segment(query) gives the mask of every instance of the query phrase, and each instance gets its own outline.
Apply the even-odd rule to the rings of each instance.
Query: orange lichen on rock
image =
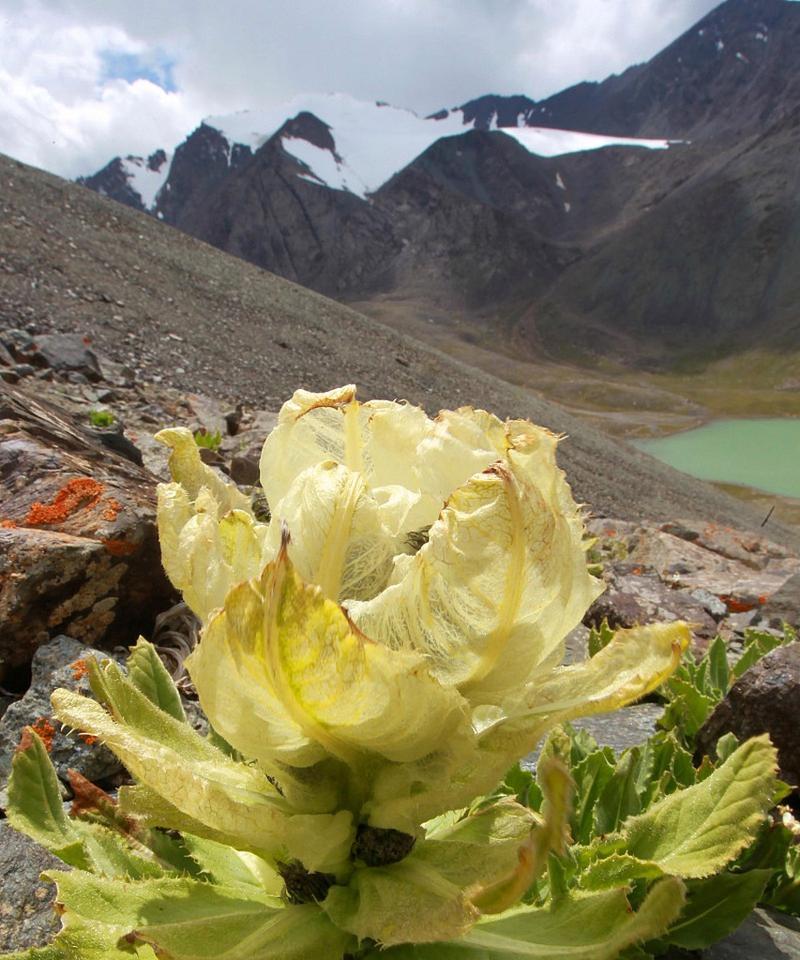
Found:
[[[47,751],[51,752],[53,740],[55,733],[55,728],[46,717],[39,717],[32,726],[31,728],[39,737],[42,741]],[[26,748],[20,743],[22,749]]]
[[[92,745],[96,743],[98,738],[96,736],[88,734],[79,734],[80,739],[87,745]]]
[[[11,529],[17,528],[18,525],[17,522],[11,519],[2,519],[0,522],[0,528]]]
[[[725,595],[721,594],[719,597],[726,605],[729,611],[733,613],[739,613],[748,612],[754,609],[757,604],[749,600],[740,599],[730,595]]]
[[[72,672],[75,681],[79,681],[88,675],[88,665],[84,659],[79,659],[70,664],[70,668]]]
[[[78,477],[70,480],[59,490],[50,504],[44,504],[38,501],[32,504],[23,523],[27,526],[35,526],[55,524],[62,522],[72,515],[75,511],[82,507],[90,508],[96,505],[105,489],[105,485],[89,477]]]
[[[123,557],[132,555],[137,549],[137,545],[120,539],[103,539],[102,542],[109,554],[115,557]]]
[[[111,522],[115,520],[122,508],[122,506],[120,502],[114,498],[110,498],[107,502],[106,506],[101,516],[103,520]]]

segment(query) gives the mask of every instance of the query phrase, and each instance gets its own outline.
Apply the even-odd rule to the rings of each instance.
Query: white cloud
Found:
[[[0,150],[22,160],[70,177],[93,171],[119,152],[148,153],[166,142],[171,145],[181,139],[197,122],[204,112],[185,91],[170,93],[148,80],[103,79],[105,68],[103,53],[109,51],[141,54],[144,45],[115,24],[79,24],[38,4],[29,3],[17,16],[0,16]]]
[[[206,114],[272,106],[305,91],[341,91],[365,99],[382,99],[423,113],[458,104],[485,93],[524,93],[537,99],[584,79],[598,79],[651,56],[715,5],[714,0],[519,0],[291,0],[239,0],[230,6],[214,0],[103,0],[0,0],[0,150],[66,176],[92,172],[118,153],[148,153],[157,147],[173,148]],[[174,62],[175,89],[170,92],[148,79],[106,79],[107,52],[153,58],[155,50]]]

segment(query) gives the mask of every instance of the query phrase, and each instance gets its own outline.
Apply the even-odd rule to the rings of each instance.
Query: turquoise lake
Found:
[[[800,498],[800,419],[739,419],[715,421],[696,429],[653,440],[636,441],[636,446],[679,470],[702,479],[744,485],[789,497]]]

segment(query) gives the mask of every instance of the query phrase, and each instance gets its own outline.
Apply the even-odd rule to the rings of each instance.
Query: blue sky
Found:
[[[161,50],[156,49],[143,54],[112,50],[100,51],[102,66],[99,82],[104,83],[117,79],[131,83],[139,79],[145,80],[158,86],[166,92],[174,92],[178,90],[174,77],[175,60]]]

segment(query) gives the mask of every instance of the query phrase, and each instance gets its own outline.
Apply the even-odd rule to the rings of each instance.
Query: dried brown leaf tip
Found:
[[[76,770],[69,768],[68,773],[69,782],[73,793],[73,799],[70,814],[75,815],[83,813],[104,813],[115,808],[116,802],[104,791],[90,781]]]

